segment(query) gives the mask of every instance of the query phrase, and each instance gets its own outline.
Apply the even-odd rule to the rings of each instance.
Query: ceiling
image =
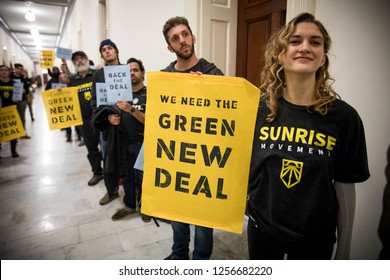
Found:
[[[31,58],[35,62],[39,62],[40,53],[33,36],[30,31],[33,27],[39,30],[39,37],[42,49],[48,50],[52,49],[54,50],[59,44],[63,28],[67,23],[73,7],[76,0],[47,0],[37,1],[9,0],[0,0],[0,27],[4,29],[21,47]],[[28,10],[31,10],[36,16],[36,20],[33,22],[29,22],[25,19],[25,15]]]

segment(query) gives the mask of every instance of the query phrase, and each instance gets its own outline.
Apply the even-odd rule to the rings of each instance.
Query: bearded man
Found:
[[[99,148],[99,134],[94,127],[92,123],[92,115],[93,113],[91,105],[92,92],[92,78],[95,70],[90,69],[90,66],[88,56],[82,51],[77,51],[72,54],[72,62],[77,73],[71,77],[69,83],[69,87],[77,87],[78,94],[83,121],[83,125],[81,127],[81,133],[86,147],[88,151],[87,157],[91,166],[93,174],[92,178],[88,182],[88,186],[93,186],[99,183],[99,181],[103,179],[102,154]]]

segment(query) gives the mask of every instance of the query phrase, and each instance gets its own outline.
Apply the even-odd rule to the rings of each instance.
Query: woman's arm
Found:
[[[350,259],[350,251],[352,235],[354,219],[355,212],[356,198],[356,193],[355,184],[351,183],[345,183],[335,182],[335,190],[339,205],[339,209],[337,227],[337,247],[335,257],[335,259],[341,260],[342,259]]]

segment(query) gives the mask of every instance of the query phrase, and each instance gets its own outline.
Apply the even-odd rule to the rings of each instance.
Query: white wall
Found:
[[[24,50],[0,27],[0,64],[3,64],[3,60],[9,67],[11,62],[13,66],[14,63],[21,63],[28,72],[29,77],[36,74],[36,70],[33,62]]]
[[[70,18],[67,25],[64,29],[62,37],[61,36],[60,46],[64,48],[71,48],[73,51],[82,50],[88,55],[89,59],[93,60],[95,64],[100,64],[100,57],[98,49],[99,39],[98,10],[98,0],[85,0],[81,1],[76,1]],[[55,63],[58,67],[61,63],[61,59],[56,59]],[[72,63],[68,61],[68,66],[73,69]]]
[[[379,219],[382,209],[382,199],[385,182],[384,170],[386,163],[386,152],[390,142],[390,92],[390,54],[390,33],[389,6],[386,1],[348,0],[317,0],[315,12],[317,19],[324,23],[333,40],[333,46],[331,50],[331,71],[336,81],[334,85],[336,90],[342,98],[354,107],[359,113],[364,123],[365,128],[371,177],[368,181],[357,185],[357,204],[351,254],[351,259],[377,259],[381,246],[377,232]]]
[[[187,17],[195,35],[197,31],[197,1],[191,0],[166,0],[162,1],[148,0],[139,1],[137,0],[106,0],[108,36],[117,46],[119,50],[120,63],[126,63],[128,58],[134,57],[142,60],[147,71],[158,71],[165,67],[175,59],[175,55],[170,53],[167,49],[165,41],[162,34],[162,28],[166,20],[171,17],[178,15]],[[84,0],[82,1],[76,1],[70,20],[63,33],[62,39],[60,43],[61,47],[70,48],[75,51],[81,49],[85,51],[89,57],[97,64],[104,64],[99,53],[100,34],[99,27],[99,21],[98,0]],[[60,65],[60,60],[56,60],[56,65]],[[83,36],[78,35],[81,30]]]
[[[167,66],[171,61],[175,60],[175,55],[169,52],[162,33],[163,26],[167,19],[174,16],[186,16],[190,22],[191,27],[193,27],[193,32],[196,32],[196,22],[190,19],[196,18],[196,10],[191,14],[186,14],[185,10],[189,10],[188,5],[191,5],[188,0],[166,0],[162,1],[148,0],[138,1],[140,0],[107,0],[108,21],[109,25],[108,36],[118,47],[120,54],[120,62],[125,64],[128,58],[133,57],[142,60],[147,71],[158,71]],[[196,1],[189,1],[194,3],[196,8]]]

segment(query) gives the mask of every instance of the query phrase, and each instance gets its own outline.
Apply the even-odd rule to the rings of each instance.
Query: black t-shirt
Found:
[[[0,107],[5,107],[13,105],[14,105],[18,104],[12,100],[14,86],[14,82],[12,79],[8,82],[4,82],[0,80],[0,91],[1,105]]]
[[[144,124],[140,122],[131,114],[125,111],[121,111],[121,124],[126,130],[130,141],[143,141],[144,133]],[[146,111],[146,87],[143,87],[142,89],[136,92],[133,92],[133,101],[129,102],[134,107],[143,113],[147,112]]]
[[[69,81],[68,87],[77,87],[78,94],[82,116],[83,118],[90,119],[92,118],[92,109],[91,105],[92,91],[92,79],[94,71],[90,69],[85,77],[80,76],[78,73],[72,76]]]
[[[369,178],[369,174],[364,129],[362,122],[357,112],[344,101],[339,100],[333,101],[326,117],[312,111],[305,106],[294,105],[283,99],[279,101],[279,111],[274,121],[270,123],[266,122],[267,108],[261,98],[256,125],[253,146],[249,184],[248,212],[253,219],[274,236],[287,244],[295,244],[306,239],[331,242],[335,242],[335,232],[339,207],[334,187],[334,181],[345,183],[352,183],[365,181]]]

